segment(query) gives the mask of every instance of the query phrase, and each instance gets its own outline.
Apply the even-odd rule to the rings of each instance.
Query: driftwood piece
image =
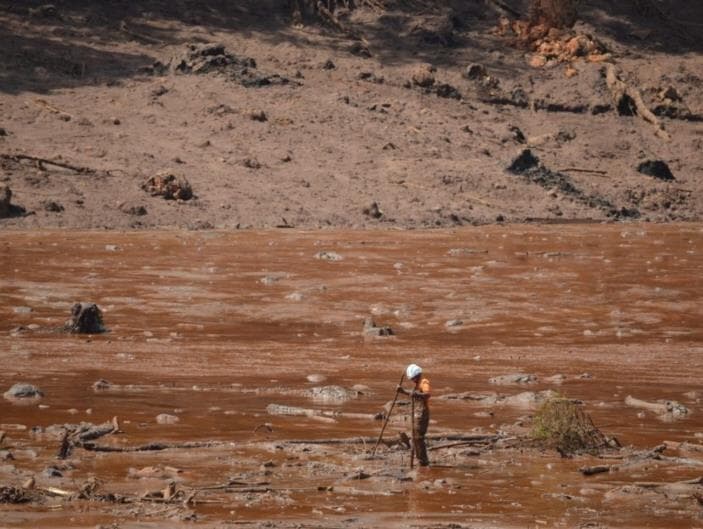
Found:
[[[117,417],[113,417],[112,420],[99,425],[95,425],[90,423],[82,423],[78,425],[67,425],[61,438],[59,450],[57,454],[57,459],[64,459],[68,457],[76,446],[84,447],[85,442],[97,439],[120,431]]]
[[[657,136],[668,141],[670,136],[663,127],[656,116],[651,112],[643,100],[639,91],[629,85],[621,80],[613,65],[609,64],[606,68],[606,83],[613,97],[618,112],[623,115],[638,115],[643,119],[655,127]]]

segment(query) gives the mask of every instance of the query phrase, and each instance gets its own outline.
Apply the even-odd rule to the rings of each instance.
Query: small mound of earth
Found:
[[[31,384],[25,383],[16,383],[2,395],[7,400],[14,403],[34,403],[40,400],[44,395],[41,389]]]
[[[309,392],[310,397],[315,401],[322,402],[342,402],[357,398],[362,394],[359,391],[351,389],[347,389],[343,387],[334,385],[326,386],[312,388]]]
[[[185,177],[179,177],[169,172],[160,172],[153,176],[148,178],[141,186],[143,190],[148,192],[152,196],[160,196],[167,200],[189,200],[194,197],[191,185]]]

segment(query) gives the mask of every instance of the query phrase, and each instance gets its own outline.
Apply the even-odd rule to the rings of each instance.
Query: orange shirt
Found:
[[[415,388],[416,390],[428,395],[428,396],[424,401],[428,408],[429,406],[429,402],[431,391],[430,381],[426,378],[421,378],[416,384]]]

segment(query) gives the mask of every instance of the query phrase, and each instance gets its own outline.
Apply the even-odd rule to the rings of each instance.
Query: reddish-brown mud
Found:
[[[700,382],[703,371],[703,226],[699,224],[666,225],[512,226],[425,232],[296,231],[107,233],[95,232],[0,232],[0,387],[3,392],[16,382],[34,383],[46,393],[39,405],[21,406],[0,399],[0,428],[8,435],[0,448],[15,457],[0,462],[0,485],[16,485],[34,475],[38,486],[75,491],[86,478],[96,476],[105,492],[136,495],[163,488],[170,478],[185,487],[207,487],[235,479],[272,490],[247,493],[202,492],[196,505],[121,504],[61,498],[23,505],[0,505],[1,525],[12,527],[78,527],[117,523],[121,527],[173,527],[191,520],[214,527],[274,520],[279,524],[333,527],[395,526],[444,527],[451,523],[496,527],[694,527],[702,511],[696,501],[634,503],[608,491],[633,482],[675,482],[701,476],[701,466],[653,460],[644,466],[584,478],[577,469],[600,461],[588,455],[562,460],[555,451],[492,449],[476,455],[444,450],[430,451],[434,467],[401,482],[408,465],[407,452],[379,448],[379,459],[368,459],[369,445],[294,445],[284,441],[377,436],[382,424],[370,418],[272,416],[265,409],[271,403],[321,410],[374,414],[392,397],[403,366],[412,361],[423,365],[434,386],[430,434],[510,431],[517,419],[531,415],[535,408],[442,399],[443,394],[471,391],[507,395],[550,389],[582,401],[598,426],[624,444],[645,451],[665,441],[700,443],[703,437]],[[125,447],[151,442],[222,441],[217,447],[128,453],[97,453],[77,448],[67,460],[56,460],[57,438],[31,431],[36,426],[109,420],[117,415],[123,433],[98,440],[98,444]],[[75,300],[99,303],[110,332],[96,337],[57,333]],[[667,422],[624,403],[628,395],[649,401],[676,400],[690,409],[686,418]],[[317,385],[368,386],[360,397],[338,404],[314,401],[304,392]],[[537,375],[534,385],[489,385],[488,378],[518,372]],[[362,321],[368,317],[395,330],[395,337],[365,338]],[[158,465],[180,469],[179,473],[161,469],[156,477],[135,477],[135,470]],[[389,440],[408,425],[398,419],[386,430]],[[181,419],[175,424],[158,424],[155,417],[165,412]],[[104,377],[114,386],[97,392],[90,385]],[[64,477],[46,478],[47,466],[60,467]],[[309,383],[309,374],[325,375],[325,382]],[[545,379],[559,373],[566,377],[560,385]],[[372,478],[353,481],[360,468]],[[342,260],[319,259],[337,253]]]

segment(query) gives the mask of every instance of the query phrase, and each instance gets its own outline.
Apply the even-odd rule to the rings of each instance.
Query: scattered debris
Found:
[[[142,185],[142,189],[146,191],[152,196],[160,196],[167,200],[189,200],[194,198],[193,192],[190,184],[185,177],[178,177],[168,171],[164,171],[148,178]]]
[[[589,207],[601,209],[609,217],[617,219],[639,218],[640,214],[637,209],[624,207],[618,208],[605,198],[598,195],[589,195],[577,187],[571,178],[563,173],[550,170],[540,163],[539,159],[528,149],[524,149],[511,163],[507,170],[511,173],[525,177],[528,181],[532,182],[550,191],[557,191]]]
[[[71,333],[98,334],[106,331],[103,321],[102,311],[96,304],[87,302],[80,302],[74,304],[71,310],[71,317],[64,325],[64,330]]]
[[[249,57],[239,57],[226,51],[225,46],[221,44],[205,43],[207,44],[188,44],[184,52],[179,56],[172,58],[167,65],[157,62],[151,69],[152,73],[159,74],[170,69],[176,73],[185,74],[205,74],[216,73],[224,75],[230,79],[237,82],[246,87],[260,87],[274,85],[282,85],[291,84],[290,80],[277,74],[266,75],[258,72],[256,61]]]

